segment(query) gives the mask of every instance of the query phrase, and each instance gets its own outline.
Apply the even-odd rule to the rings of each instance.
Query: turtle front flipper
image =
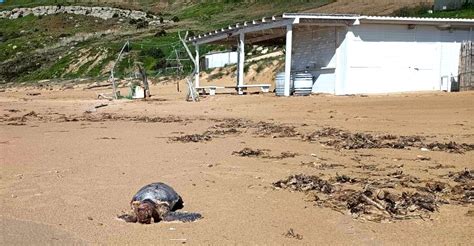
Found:
[[[178,212],[168,212],[162,219],[163,221],[168,222],[192,222],[198,220],[202,218],[202,215],[198,213]]]

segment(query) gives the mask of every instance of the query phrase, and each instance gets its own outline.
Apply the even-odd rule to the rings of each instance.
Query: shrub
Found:
[[[154,70],[160,70],[166,68],[167,64],[166,59],[159,59],[155,65],[154,68]]]
[[[179,22],[180,20],[178,16],[174,16],[171,20],[174,22]]]
[[[403,17],[407,17],[418,16],[426,13],[433,8],[432,7],[432,6],[428,4],[424,3],[414,7],[404,7],[397,10],[392,14],[395,16]]]
[[[148,21],[142,20],[140,20],[137,24],[136,28],[138,29],[147,28],[149,24]]]
[[[167,34],[167,32],[163,29],[162,29],[156,33],[155,36],[156,37],[160,37],[168,35]]]
[[[153,58],[158,60],[164,58],[165,58],[165,54],[163,50],[159,48],[155,47],[154,47],[147,49],[143,50],[140,52],[140,56],[144,57],[147,56],[153,57]]]
[[[153,13],[151,11],[147,11],[146,14],[146,18],[151,19],[154,17]]]

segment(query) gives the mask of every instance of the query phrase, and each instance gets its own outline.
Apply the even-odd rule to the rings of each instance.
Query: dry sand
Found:
[[[184,93],[176,93],[174,84],[152,87],[153,100],[144,101],[100,101],[94,99],[99,91],[78,89],[61,91],[36,90],[42,95],[27,97],[25,89],[13,89],[0,93],[0,162],[0,200],[1,244],[172,244],[333,244],[337,245],[472,244],[473,217],[467,214],[474,209],[473,203],[462,206],[453,204],[443,205],[426,220],[416,219],[383,223],[361,221],[327,208],[322,208],[304,200],[305,194],[272,189],[272,183],[293,174],[312,174],[327,178],[340,174],[369,178],[399,170],[422,179],[439,179],[440,174],[474,168],[474,151],[458,154],[436,151],[423,152],[416,148],[400,150],[390,149],[337,150],[320,144],[301,141],[300,137],[277,138],[256,136],[255,129],[248,129],[241,133],[214,137],[210,142],[186,143],[170,141],[170,137],[200,133],[219,123],[215,119],[234,118],[295,126],[299,132],[306,133],[328,126],[363,133],[425,136],[430,141],[474,143],[474,93],[436,93],[341,97],[318,95],[307,97],[277,98],[270,94],[224,95],[202,98],[200,103],[189,103],[182,100]],[[192,223],[127,224],[116,219],[117,215],[127,211],[131,197],[142,185],[158,181],[167,182],[184,197],[186,211],[201,212],[205,219]],[[283,159],[247,158],[231,154],[246,147],[268,150],[273,156],[285,151],[297,153],[296,157]],[[83,112],[102,103],[109,104],[86,117],[98,117],[106,113],[122,116],[118,119],[87,120]],[[135,121],[127,116],[168,117],[185,120],[171,123]],[[302,162],[321,162],[344,165],[331,169],[322,169],[301,165]],[[290,228],[302,236],[301,240],[283,236]],[[360,169],[360,162],[378,167],[375,171]],[[430,169],[438,164],[455,166],[450,168]],[[430,157],[428,161],[416,160],[418,154]],[[20,117],[32,111],[38,114],[25,117],[23,123]],[[65,117],[79,121],[65,122]]]

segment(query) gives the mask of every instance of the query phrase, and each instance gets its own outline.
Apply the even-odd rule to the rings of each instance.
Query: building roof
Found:
[[[242,33],[246,33],[246,38],[250,43],[257,42],[274,38],[283,37],[285,33],[285,26],[292,23],[309,23],[322,24],[345,25],[347,26],[365,24],[396,24],[419,25],[432,25],[442,27],[453,27],[474,28],[474,19],[435,18],[405,17],[373,16],[367,16],[352,14],[333,14],[311,13],[286,13],[281,16],[266,17],[259,20],[255,20],[228,26],[228,27],[201,34],[190,38],[186,41],[196,44],[201,44],[217,42],[225,43],[225,41]]]
[[[202,43],[210,43],[228,38],[239,35],[241,31],[248,33],[258,31],[262,31],[268,33],[273,33],[273,31],[268,31],[275,28],[280,28],[285,26],[290,23],[292,23],[292,19],[284,18],[281,16],[274,16],[272,17],[265,17],[259,20],[248,21],[241,23],[237,23],[233,25],[206,33],[201,34],[190,38],[186,41],[199,44]],[[283,33],[283,32],[279,32],[280,36]],[[247,38],[252,38],[252,36]]]

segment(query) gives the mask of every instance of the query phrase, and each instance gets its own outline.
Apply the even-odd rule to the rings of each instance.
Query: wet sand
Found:
[[[144,101],[121,100],[112,102],[94,99],[101,90],[37,90],[42,95],[28,97],[24,89],[15,89],[0,93],[0,146],[1,168],[0,213],[2,244],[195,244],[335,244],[339,245],[382,244],[390,245],[409,244],[471,244],[474,217],[466,215],[474,209],[473,203],[461,205],[451,204],[443,205],[426,220],[417,219],[379,223],[353,219],[349,212],[345,214],[307,202],[304,193],[273,189],[272,183],[291,175],[301,173],[329,178],[341,173],[361,178],[369,178],[399,170],[423,180],[447,180],[439,177],[448,173],[474,168],[474,151],[459,154],[442,151],[422,151],[418,149],[376,149],[338,150],[320,143],[302,141],[300,136],[286,137],[259,136],[255,128],[246,128],[239,133],[213,136],[210,141],[183,143],[169,139],[188,134],[200,134],[220,123],[222,119],[230,118],[292,126],[302,134],[328,127],[373,134],[420,135],[432,141],[474,144],[474,93],[412,93],[408,94],[340,97],[320,95],[305,97],[277,98],[270,94],[234,95],[220,95],[204,98],[198,103],[184,102],[184,92],[177,93],[173,84],[152,87],[153,100]],[[128,211],[130,198],[143,185],[158,181],[167,182],[184,197],[186,211],[200,212],[205,218],[193,223],[161,223],[149,225],[129,224],[117,220],[116,216]],[[286,150],[298,154],[294,157],[281,159],[240,157],[231,153],[247,148],[265,149],[275,157]],[[316,168],[300,163],[321,162],[343,165],[335,168]],[[145,122],[152,117],[171,117],[177,121]],[[283,236],[290,228],[302,236],[301,240]],[[359,163],[375,165],[377,170],[364,170]],[[83,113],[101,104],[108,104],[92,113]],[[430,157],[426,162],[417,160],[418,155]],[[453,167],[436,169],[430,168],[440,164]],[[33,110],[36,115],[20,118]],[[104,118],[104,114],[119,116],[115,118]]]

